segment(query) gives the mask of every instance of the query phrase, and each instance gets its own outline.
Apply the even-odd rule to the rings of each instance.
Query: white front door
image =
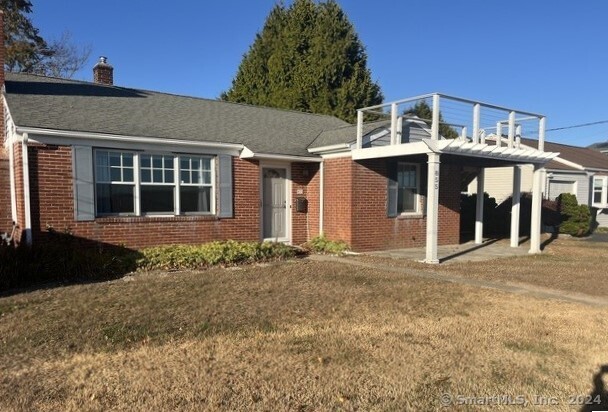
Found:
[[[263,239],[278,241],[285,241],[288,235],[287,228],[287,169],[283,168],[269,167],[262,168],[262,235]]]

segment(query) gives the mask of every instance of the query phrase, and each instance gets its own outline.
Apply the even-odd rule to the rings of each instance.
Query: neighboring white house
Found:
[[[585,204],[594,209],[599,226],[608,226],[608,156],[595,150],[549,142],[545,142],[546,150],[560,153],[560,155],[546,164],[542,188],[544,198],[554,200],[562,193],[570,193],[576,195],[579,204]],[[507,200],[512,195],[513,167],[486,169],[484,183],[485,192],[495,199],[499,204]],[[529,165],[521,165],[521,192],[531,192],[533,184],[533,167]],[[467,186],[467,194],[476,194],[477,182],[477,177]],[[532,147],[533,142],[522,138],[522,146]]]

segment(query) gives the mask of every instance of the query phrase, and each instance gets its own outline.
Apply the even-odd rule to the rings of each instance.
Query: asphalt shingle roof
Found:
[[[329,130],[322,131],[310,146],[312,148],[316,148],[340,144],[353,143],[356,139],[356,125],[350,124],[344,124],[346,125]],[[363,134],[364,136],[377,129],[381,128],[390,127],[391,121],[389,120],[379,120],[381,121],[368,122],[363,124]]]
[[[310,156],[306,148],[322,131],[338,128],[349,124],[334,117],[191,97],[175,95],[164,93],[33,75],[6,73],[6,97],[13,120],[17,126],[60,130],[199,141],[243,144],[254,152],[302,156]]]
[[[560,152],[558,158],[569,161],[582,166],[586,169],[599,170],[608,170],[608,156],[600,152],[587,148],[567,145],[545,141],[544,150],[551,152]],[[566,170],[577,170],[572,167],[559,162],[555,160],[551,160],[545,167],[549,169]],[[538,144],[536,140],[522,138],[522,144],[536,148]]]

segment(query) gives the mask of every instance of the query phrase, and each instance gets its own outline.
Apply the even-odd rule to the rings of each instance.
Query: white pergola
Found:
[[[544,152],[544,143],[546,118],[542,115],[502,107],[461,98],[434,93],[369,107],[358,110],[357,123],[357,141],[352,153],[353,160],[427,154],[428,166],[426,248],[426,263],[439,263],[438,254],[438,220],[440,176],[440,165],[442,156],[447,155],[474,158],[503,165],[511,164],[513,168],[513,191],[511,213],[510,247],[519,247],[521,164],[534,164],[531,224],[530,253],[541,253],[540,235],[541,231],[542,188],[544,165],[560,153]],[[402,144],[398,125],[402,122],[398,112],[400,104],[419,101],[432,98],[431,138]],[[440,136],[440,106],[446,99],[472,108],[472,137],[467,137],[467,127],[454,125],[461,128],[460,138],[454,139],[445,139]],[[389,146],[363,147],[363,123],[365,113],[384,114],[389,107],[391,116],[390,141]],[[484,167],[480,167],[477,182],[477,196],[475,230],[475,243],[483,244]],[[531,149],[520,145],[522,121],[538,121],[538,149]],[[481,108],[503,112],[507,115],[505,119],[498,119],[492,127],[481,128]],[[507,126],[507,138],[503,140],[502,127]],[[486,134],[491,128],[495,133]]]

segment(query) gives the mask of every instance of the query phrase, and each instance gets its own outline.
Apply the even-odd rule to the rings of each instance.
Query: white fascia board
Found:
[[[166,150],[177,151],[181,148],[191,151],[196,149],[197,152],[202,151],[212,151],[215,153],[238,155],[244,146],[240,144],[209,142],[203,142],[179,139],[173,139],[146,137],[70,131],[24,127],[17,126],[16,131],[22,135],[28,133],[30,141],[41,143],[70,145],[88,143],[92,145],[104,145],[119,148],[129,148],[143,150],[152,150],[161,146]]]
[[[286,155],[277,154],[261,153],[256,153],[252,151],[248,148],[244,147],[239,157],[243,159],[277,160],[295,162],[319,163],[323,161],[321,157]]]
[[[560,163],[578,170],[585,170],[585,167],[579,164],[569,161],[558,156],[559,157],[555,157],[553,160]]]
[[[352,160],[363,160],[368,159],[392,157],[419,154],[426,154],[434,151],[423,141],[420,142],[376,147],[352,150]]]
[[[330,152],[344,151],[350,149],[350,144],[348,143],[339,143],[341,144],[337,144],[324,146],[306,149],[311,153],[316,154]]]

